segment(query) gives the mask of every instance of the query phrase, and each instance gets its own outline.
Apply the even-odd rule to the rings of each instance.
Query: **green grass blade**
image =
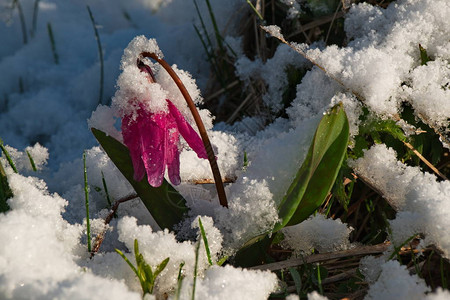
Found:
[[[164,270],[168,263],[170,259],[168,256],[167,258],[162,261],[156,268],[154,272],[154,274],[155,280],[157,276]]]
[[[0,213],[8,211],[10,208],[7,202],[7,200],[13,196],[13,194],[9,186],[6,174],[0,160]]]
[[[35,0],[33,8],[32,28],[31,31],[31,37],[34,37],[35,31],[36,33],[37,23],[37,19],[39,7],[39,4],[40,0]]]
[[[90,228],[89,209],[89,191],[87,178],[86,161],[86,154],[84,151],[83,156],[83,161],[84,177],[84,181],[85,201],[86,216],[87,228],[87,238],[88,252],[91,252],[91,239]]]
[[[47,29],[51,45],[51,48],[55,64],[59,64],[59,57],[56,49],[56,45],[54,36],[51,24],[49,21],[47,24]]]
[[[264,19],[261,15],[256,9],[255,7],[250,0],[247,0],[247,2],[251,8],[255,13],[261,21],[264,21]]]
[[[89,15],[90,19],[92,23],[97,43],[99,56],[100,66],[100,78],[99,97],[98,104],[102,104],[103,95],[104,77],[104,65],[103,52],[99,34],[97,30],[97,27],[92,13],[89,6],[87,6],[87,8]]]
[[[19,0],[13,0],[12,7],[17,7],[21,24],[23,39],[23,43],[26,44],[28,43],[27,31],[25,19],[23,10]]]
[[[196,245],[195,252],[195,259],[194,272],[193,283],[191,300],[195,300],[195,295],[196,285],[198,266],[198,261],[199,253],[200,243],[199,241]]]
[[[274,232],[279,230],[285,226],[298,224],[309,217],[323,202],[333,185],[337,176],[346,152],[349,135],[349,127],[347,118],[341,103],[332,108],[330,113],[324,115],[318,126],[307,155],[300,169],[279,206],[279,216],[282,221],[275,226]]]
[[[27,155],[29,159],[32,169],[32,170],[36,172],[37,170],[34,160],[28,150],[26,150]]]
[[[211,253],[210,252],[209,245],[205,231],[200,217],[199,220],[199,225],[201,234],[205,247],[207,257],[209,265],[212,265]]]
[[[133,177],[134,172],[131,159],[128,148],[118,141],[99,130],[92,128],[92,132],[100,144],[112,161],[133,187],[139,197],[143,202],[155,220],[161,228],[167,228],[171,230],[182,220],[184,215],[188,210],[185,199],[164,179],[162,186],[155,188],[148,183],[146,175],[140,182],[135,181]]]
[[[217,261],[217,265],[220,266],[221,266],[228,260],[229,256],[225,256],[223,257]]]
[[[18,171],[14,163],[9,154],[9,153],[4,145],[2,140],[0,138],[0,147],[5,156],[9,164],[15,173],[18,173]]]
[[[322,276],[321,278],[321,276],[320,265],[317,265],[317,281],[319,289],[320,294],[323,295]]]
[[[212,22],[215,34],[216,40],[218,44],[218,46],[222,54],[225,54],[225,50],[223,46],[223,39],[218,28],[214,13],[213,11],[209,0],[205,0],[207,6],[211,21]]]
[[[102,179],[102,183],[105,193],[108,204],[111,209],[112,205],[111,199],[109,194],[108,189],[104,175],[103,171],[101,171]],[[116,215],[116,213],[114,217],[118,217]]]
[[[296,289],[297,294],[300,295],[301,295],[302,284],[301,277],[296,269],[291,267],[290,269],[289,267],[289,271],[294,281]]]
[[[200,21],[201,25],[202,28],[205,33],[206,38],[207,42],[207,46],[211,49],[213,48],[212,43],[209,37],[204,21],[199,9],[198,5],[196,1],[197,0],[193,0],[196,11]],[[206,48],[207,53],[209,53],[208,49]]]
[[[177,280],[177,289],[175,295],[175,300],[179,300],[180,296],[180,295],[182,284],[183,277],[182,273],[183,266],[186,264],[183,262],[181,263],[180,263],[178,275]]]
[[[124,254],[123,252],[118,249],[115,249],[115,250],[125,261],[130,267],[136,275],[137,276],[139,277],[139,274],[136,268],[129,260]]]

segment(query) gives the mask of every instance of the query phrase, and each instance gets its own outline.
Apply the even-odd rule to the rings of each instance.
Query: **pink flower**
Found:
[[[156,113],[149,112],[143,105],[140,105],[137,112],[137,116],[134,120],[131,115],[125,115],[122,119],[122,133],[124,142],[130,152],[134,170],[134,179],[140,182],[146,173],[149,184],[154,187],[159,187],[163,182],[166,166],[167,165],[168,173],[170,181],[175,185],[180,184],[179,136],[181,135],[192,149],[196,152],[198,157],[206,159],[208,158],[203,142],[197,133],[186,120],[181,113],[171,101],[166,99],[168,106],[168,112],[163,111]],[[154,82],[153,75],[149,67],[140,65],[141,71],[148,73],[150,82]]]

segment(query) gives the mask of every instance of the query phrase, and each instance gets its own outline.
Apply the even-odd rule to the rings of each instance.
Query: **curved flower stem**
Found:
[[[206,150],[213,175],[220,204],[225,207],[229,207],[228,206],[227,200],[222,179],[212,147],[204,125],[193,101],[186,88],[179,77],[171,67],[166,61],[159,57],[154,53],[146,52],[142,52],[139,56],[144,57],[151,58],[158,62],[169,74],[180,90],[180,91],[185,99],[197,125],[201,137]]]

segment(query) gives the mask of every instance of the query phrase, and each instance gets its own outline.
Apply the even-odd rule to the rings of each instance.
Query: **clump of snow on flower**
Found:
[[[382,193],[393,206],[399,209],[396,218],[390,222],[392,231],[392,240],[395,245],[400,245],[407,239],[416,234],[421,233],[425,235],[423,243],[427,245],[434,244],[442,250],[446,258],[450,256],[450,233],[445,229],[450,227],[450,207],[448,201],[450,197],[450,181],[437,181],[436,176],[428,173],[422,172],[419,167],[410,167],[398,161],[394,150],[383,145],[377,145],[364,152],[364,157],[350,163],[356,172]]]
[[[271,292],[275,291],[278,285],[278,281],[277,276],[273,273],[265,271],[253,270],[249,270],[233,267],[228,265],[224,267],[213,266],[206,271],[204,277],[196,280],[195,295],[195,299],[210,299],[214,300],[227,299],[267,299]],[[180,299],[190,299],[192,295],[193,278],[185,278],[182,284],[182,288],[180,294]]]
[[[88,120],[88,124],[89,128],[94,128],[104,132],[111,136],[117,140],[123,142],[123,138],[121,132],[119,132],[115,126],[115,121],[119,116],[117,111],[114,107],[103,105],[99,105],[96,110],[92,112],[91,116]]]
[[[423,299],[425,295],[429,290],[424,281],[416,275],[410,275],[406,267],[401,265],[396,261],[389,261],[381,266],[381,272],[377,281],[372,285],[370,287],[365,299],[384,299],[388,300],[401,299]]]
[[[136,111],[143,108],[152,113],[157,113],[163,111],[168,111],[166,99],[169,99],[182,113],[192,123],[193,119],[182,94],[172,78],[160,64],[151,62],[150,59],[141,57],[142,52],[154,53],[160,58],[162,58],[162,53],[155,39],[148,39],[142,35],[136,37],[132,40],[124,51],[121,62],[121,68],[122,72],[117,81],[117,90],[115,95],[112,99],[112,107],[118,111],[122,115],[130,115],[136,117]],[[175,64],[172,67],[183,83],[195,103],[198,104],[203,101],[195,81],[189,73],[178,69]],[[150,75],[140,70],[137,65],[138,59],[150,67],[155,77],[155,82],[149,78]],[[207,128],[211,128],[211,122],[206,121]]]
[[[285,235],[284,243],[298,254],[306,254],[310,253],[315,249],[322,253],[347,249],[351,247],[349,240],[349,235],[353,229],[339,220],[327,219],[324,215],[318,214],[296,225],[283,228],[281,232]]]

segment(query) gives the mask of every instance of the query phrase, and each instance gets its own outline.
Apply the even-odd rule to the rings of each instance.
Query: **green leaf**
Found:
[[[162,272],[167,265],[170,259],[168,256],[167,258],[162,261],[156,268],[154,272],[154,278],[156,279],[158,275]]]
[[[182,220],[184,215],[188,210],[185,200],[165,179],[160,187],[155,188],[149,184],[146,176],[139,182],[135,181],[133,177],[134,172],[131,159],[128,148],[118,141],[99,130],[92,128],[92,132],[109,157],[120,171],[130,183],[153,217],[160,227],[174,230],[174,226]]]
[[[209,245],[207,238],[206,233],[203,226],[201,219],[200,217],[199,220],[199,226],[201,234],[205,247],[207,258],[210,266],[211,265],[213,264],[212,261],[210,252]]]
[[[7,202],[7,200],[13,196],[13,194],[9,186],[7,177],[2,165],[0,161],[0,213],[8,211],[10,208]]]
[[[279,216],[282,221],[275,226],[274,233],[286,226],[298,224],[306,219],[322,204],[333,185],[338,173],[345,155],[347,147],[349,135],[349,127],[347,118],[342,104],[338,104],[332,108],[330,112],[323,117],[319,124],[306,157],[293,182],[279,206]]]
[[[136,275],[137,276],[139,277],[139,274],[136,268],[135,267],[124,254],[121,250],[117,249],[114,250],[125,260],[125,261],[130,267]]]
[[[291,268],[288,269],[294,281],[297,293],[299,295],[301,294],[302,284],[301,277],[299,273],[296,269],[291,267]]]
[[[431,61],[431,59],[428,55],[426,49],[421,46],[421,44],[419,44],[419,48],[421,61],[421,65],[426,65],[428,61]]]

